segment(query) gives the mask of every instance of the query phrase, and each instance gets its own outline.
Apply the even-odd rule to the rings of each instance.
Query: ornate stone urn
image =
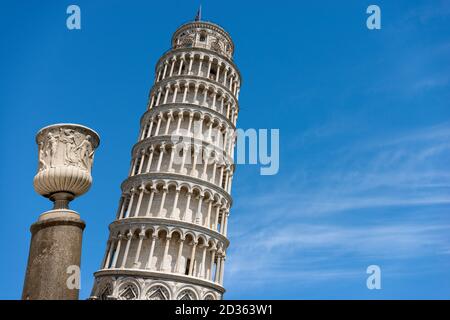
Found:
[[[94,150],[99,146],[99,137],[96,132],[86,127],[75,124],[55,124],[44,128],[39,131],[36,137],[36,141],[39,148],[39,159],[38,172],[34,178],[34,187],[37,193],[48,198],[54,202],[54,209],[59,209],[68,208],[68,203],[75,198],[87,192],[90,187],[92,182],[91,171],[94,155]]]
[[[82,234],[85,227],[85,223],[77,212],[69,209],[69,202],[75,198],[87,192],[92,182],[91,171],[95,150],[99,144],[99,137],[97,133],[86,127],[75,124],[56,124],[44,128],[39,131],[36,137],[39,158],[38,165],[38,172],[34,178],[34,187],[37,193],[55,202],[53,209],[41,214],[36,222],[30,227],[32,235],[22,298],[28,300],[39,300],[43,299],[60,300],[78,300],[79,288],[79,275],[81,256]]]

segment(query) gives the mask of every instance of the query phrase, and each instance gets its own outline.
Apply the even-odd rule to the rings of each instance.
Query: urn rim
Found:
[[[86,126],[80,124],[72,123],[58,123],[54,124],[48,125],[40,129],[36,135],[36,143],[39,143],[38,138],[47,130],[59,127],[67,127],[80,128],[89,132],[92,137],[94,142],[95,142],[93,146],[95,150],[100,144],[100,137],[98,133],[94,130]]]

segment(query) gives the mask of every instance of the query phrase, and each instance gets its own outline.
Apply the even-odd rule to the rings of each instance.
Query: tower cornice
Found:
[[[140,141],[133,146],[131,154],[134,158],[139,152],[139,150],[148,148],[153,145],[157,143],[175,144],[173,138],[176,138],[176,140],[182,139],[186,139],[186,137],[179,135],[161,135],[159,136],[146,138]],[[222,149],[207,141],[206,140],[190,137],[186,143],[191,143],[195,145],[202,146],[210,149],[212,148],[216,153],[220,154],[224,154],[226,159],[226,164],[230,166],[234,166],[234,160]]]
[[[214,23],[206,21],[195,21],[193,22],[189,22],[182,25],[176,30],[172,37],[172,46],[174,46],[176,39],[180,33],[181,33],[190,29],[203,28],[212,30],[219,33],[220,34],[226,38],[230,43],[232,47],[231,50],[232,54],[234,51],[234,43],[229,33],[224,29],[220,26]]]
[[[223,248],[226,249],[229,245],[229,240],[219,232],[210,229],[197,224],[192,223],[184,221],[179,221],[171,219],[158,217],[132,217],[113,221],[109,226],[109,230],[112,232],[118,231],[120,229],[133,227],[138,228],[150,226],[161,225],[185,229],[186,231],[191,230],[197,233],[207,235],[212,238],[219,240],[224,244]]]
[[[208,107],[200,106],[195,104],[189,103],[182,103],[178,102],[176,103],[170,103],[159,106],[157,108],[153,108],[148,110],[141,116],[140,123],[142,125],[144,125],[146,120],[149,116],[157,114],[163,112],[168,112],[172,111],[175,112],[179,109],[187,110],[200,111],[205,113],[209,113],[219,118],[223,121],[227,123],[231,128],[235,130],[236,126],[226,117],[222,114]],[[237,111],[239,111],[239,106],[237,105]]]
[[[174,82],[182,82],[197,81],[201,83],[215,86],[223,90],[230,95],[233,99],[237,107],[239,108],[239,103],[236,97],[231,90],[222,84],[212,80],[209,80],[199,76],[191,75],[187,76],[186,75],[182,76],[173,76],[157,82],[155,84],[151,90],[149,95],[150,95],[159,89],[159,88],[164,87],[168,84]]]
[[[144,278],[156,278],[164,280],[179,282],[202,286],[218,291],[222,294],[226,292],[225,288],[218,284],[217,283],[205,280],[190,276],[162,272],[138,269],[123,269],[118,268],[114,269],[101,270],[94,273],[94,277],[115,276],[113,277],[124,276],[133,276],[131,277],[141,276]]]
[[[134,176],[128,177],[121,185],[121,189],[123,193],[127,192],[134,187],[137,187],[143,184],[148,183],[152,181],[163,180],[168,180],[173,181],[176,183],[182,182],[186,182],[195,184],[209,188],[222,195],[228,201],[230,209],[233,201],[230,194],[223,189],[207,181],[197,178],[182,174],[172,173],[153,172],[149,173],[139,174]]]
[[[228,63],[234,68],[238,75],[240,80],[241,86],[242,84],[242,76],[240,71],[236,64],[234,63],[233,59],[231,59],[225,55],[215,51],[209,49],[198,47],[182,47],[180,48],[172,48],[168,50],[160,57],[155,66],[155,71],[156,73],[158,67],[169,55],[173,54],[175,55],[181,53],[187,54],[194,53],[202,53],[215,55],[226,61]]]

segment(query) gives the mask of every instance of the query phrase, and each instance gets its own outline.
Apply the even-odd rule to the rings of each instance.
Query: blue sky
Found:
[[[238,124],[239,128],[280,128],[280,172],[273,176],[260,176],[258,165],[239,165],[233,181],[234,206],[230,215],[229,233],[231,244],[227,256],[225,277],[226,299],[275,298],[300,299],[323,298],[391,299],[446,298],[450,297],[450,65],[450,1],[444,1],[235,1],[203,1],[203,19],[218,23],[231,33],[236,45],[235,60],[243,76]],[[3,152],[0,162],[2,217],[0,237],[0,298],[17,299],[21,294],[30,239],[29,227],[41,213],[51,207],[50,202],[34,192],[32,182],[37,166],[37,149],[33,137],[42,126],[62,122],[82,123],[98,131],[102,138],[93,169],[94,183],[89,193],[72,202],[72,208],[80,212],[87,224],[83,245],[81,298],[87,297],[104,253],[109,224],[114,218],[120,194],[119,186],[128,173],[131,147],[137,140],[140,116],[144,112],[156,61],[170,47],[170,37],[177,27],[195,16],[199,1],[81,1],[2,1],[0,5],[0,137]],[[65,27],[66,7],[71,4],[80,5],[82,13],[82,31],[70,31]],[[379,4],[382,14],[382,30],[370,31],[366,28],[366,7],[371,4]],[[366,267],[373,264],[380,265],[382,273],[382,290],[368,290],[366,286]]]

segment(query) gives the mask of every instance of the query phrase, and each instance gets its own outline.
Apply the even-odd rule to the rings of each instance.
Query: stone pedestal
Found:
[[[34,178],[35,191],[53,202],[53,209],[42,214],[36,223],[31,226],[32,235],[27,268],[22,296],[22,299],[37,300],[77,300],[79,292],[82,236],[85,225],[77,212],[69,209],[69,202],[88,191],[92,183],[91,170],[93,161],[94,151],[99,146],[99,137],[94,131],[84,126],[73,124],[58,124],[42,128],[36,136],[36,141],[39,147],[39,155],[38,172]]]
[[[85,225],[76,212],[69,210],[53,210],[42,215],[38,221],[31,226],[31,231],[32,235],[27,268],[22,296],[22,299],[29,300],[40,300],[44,299],[55,300],[78,300],[79,290],[71,284],[67,284],[73,274],[72,266],[79,268],[80,264],[82,240],[82,235]]]

